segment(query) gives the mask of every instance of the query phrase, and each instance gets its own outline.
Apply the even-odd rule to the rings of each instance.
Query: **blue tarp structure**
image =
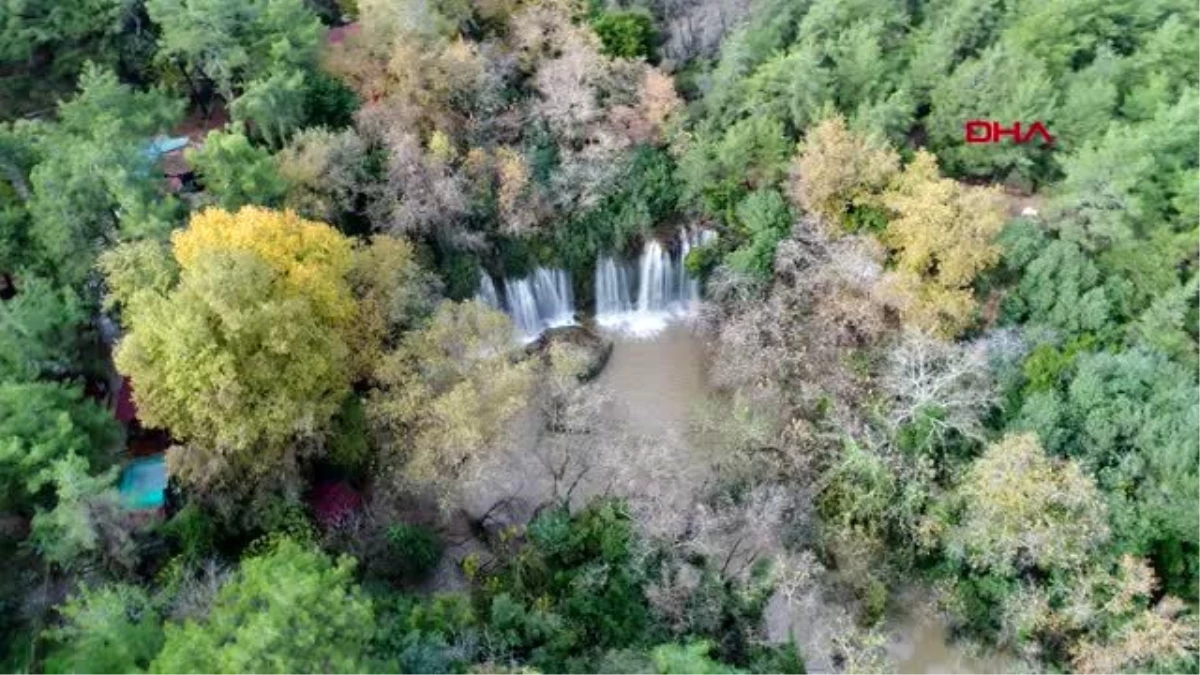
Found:
[[[155,159],[166,154],[183,148],[187,146],[190,139],[185,136],[175,138],[160,135],[155,137],[146,147],[144,151],[148,158]]]
[[[125,467],[120,479],[119,492],[125,507],[136,510],[156,509],[163,506],[167,481],[165,458],[163,454],[137,460]]]

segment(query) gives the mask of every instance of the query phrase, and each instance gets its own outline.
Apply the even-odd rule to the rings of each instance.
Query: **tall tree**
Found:
[[[433,311],[438,286],[436,278],[418,263],[414,247],[406,240],[377,234],[369,243],[354,250],[354,265],[349,274],[349,282],[358,302],[359,312],[353,326],[351,341],[358,366],[356,372],[365,377],[371,376],[384,352],[396,345],[404,332],[420,325]]]
[[[1054,119],[1058,92],[1043,63],[1034,56],[1003,41],[986,50],[977,57],[963,62],[933,90],[931,97],[933,109],[928,120],[930,147],[953,173],[962,175],[1031,182],[1047,179],[1051,148],[1040,136],[1028,143],[966,144],[963,140],[966,121],[977,119],[995,121],[1007,128],[1018,121],[1026,134],[1034,122],[1049,124]]]
[[[367,143],[352,129],[334,133],[323,127],[301,129],[277,155],[280,175],[289,183],[284,205],[296,210],[303,216],[341,225],[344,229],[353,219],[362,217],[359,197],[369,191],[372,182],[369,173]]]
[[[32,520],[30,541],[44,559],[66,569],[89,567],[95,558],[117,563],[128,571],[133,562],[133,543],[122,522],[124,514],[115,485],[119,469],[113,467],[104,472],[93,474],[93,468],[85,457],[77,454],[70,454],[52,461],[48,476],[55,493],[54,506],[47,509],[38,508]]]
[[[420,480],[450,479],[478,468],[476,458],[504,433],[508,422],[528,403],[533,373],[532,362],[512,362],[513,328],[507,317],[477,302],[457,303],[445,302],[437,310],[427,328],[409,334],[397,350],[384,358],[375,375],[381,385],[372,398],[370,408],[373,417],[386,433],[396,456],[406,462],[406,472]]]
[[[0,506],[6,509],[29,510],[39,497],[49,494],[53,481],[53,466],[56,461],[75,456],[90,460],[98,467],[108,463],[121,438],[121,431],[109,412],[84,397],[80,388],[49,382],[18,383],[0,381],[0,491],[3,495]]]
[[[1058,453],[1076,457],[1096,473],[1110,503],[1116,543],[1125,550],[1154,559],[1170,591],[1195,598],[1200,504],[1191,486],[1197,479],[1200,450],[1193,427],[1199,424],[1200,396],[1196,390],[1194,374],[1155,351],[1135,349],[1118,353],[1095,353],[1081,355],[1072,376],[1056,391],[1026,400],[1018,424],[1037,431],[1047,447]]]
[[[167,623],[164,648],[151,665],[151,671],[162,673],[197,672],[309,672],[348,673],[365,672],[367,650],[374,634],[375,620],[371,601],[364,596],[354,579],[355,560],[345,557],[333,560],[317,549],[287,538],[269,543],[263,552],[243,560],[234,576],[218,592],[205,616],[181,623]]]
[[[702,204],[709,213],[727,218],[732,215],[732,209],[748,192],[758,187],[770,187],[783,177],[790,147],[781,124],[776,120],[766,117],[752,117],[721,131],[714,129],[703,129],[687,146],[687,150],[680,163],[681,178],[684,185],[684,196]]]
[[[254,207],[245,207],[235,213],[219,209],[208,209],[194,216],[186,229],[175,232],[172,237],[174,256],[185,273],[210,253],[250,251],[267,264],[289,290],[308,299],[321,318],[337,325],[345,325],[356,312],[346,278],[353,264],[351,241],[324,223],[306,220],[289,211],[275,211]]]
[[[162,646],[163,636],[161,620],[151,599],[144,589],[127,584],[115,584],[94,588],[83,588],[58,610],[64,619],[63,625],[45,632],[52,648],[46,659],[46,671],[50,673],[100,673],[144,671]]]
[[[894,288],[901,297],[902,312],[917,326],[954,336],[969,324],[974,307],[971,286],[976,275],[999,260],[1000,250],[994,240],[1005,221],[996,190],[963,186],[954,180],[940,177],[937,162],[933,155],[921,150],[883,196],[883,204],[894,214],[883,233],[882,240],[895,252],[896,272],[893,278]]]
[[[800,207],[822,217],[830,226],[852,228],[856,225],[870,224],[871,215],[863,212],[872,208],[879,214],[879,196],[899,168],[899,156],[886,144],[873,137],[849,132],[843,118],[835,116],[823,121],[809,130],[793,163],[793,196]]]
[[[952,497],[961,504],[962,516],[947,535],[946,544],[951,555],[979,569],[1009,576],[1031,567],[1047,571],[1081,566],[1086,560],[1092,549],[1109,535],[1104,504],[1093,480],[1075,462],[1060,462],[1047,457],[1034,435],[1012,435],[990,446],[972,465]]]
[[[278,205],[287,190],[287,182],[280,176],[277,162],[267,149],[252,145],[238,124],[226,130],[208,133],[203,148],[187,150],[187,159],[195,167],[204,186],[207,199],[224,209],[233,210],[248,205],[273,207]]]
[[[60,105],[60,124],[49,126],[40,146],[41,161],[29,176],[34,195],[28,205],[33,218],[32,238],[57,265],[55,277],[69,284],[79,284],[90,274],[101,246],[122,239],[164,235],[175,223],[178,202],[168,195],[160,171],[156,169],[157,158],[149,149],[153,136],[169,128],[181,114],[181,104],[157,90],[139,91],[119,83],[114,73],[89,65],[80,77],[80,93],[73,99]]]
[[[231,105],[233,120],[250,126],[256,134],[274,148],[282,147],[292,133],[299,129],[305,121],[307,89],[304,72],[275,70],[247,84],[244,92]]]
[[[174,251],[182,270],[177,286],[165,294],[142,293],[124,314],[129,332],[117,347],[116,366],[131,377],[141,417],[148,424],[170,429],[190,447],[173,458],[175,470],[202,482],[234,467],[252,476],[268,472],[292,439],[319,431],[335,413],[348,391],[352,371],[346,335],[357,311],[346,276],[351,264],[351,243],[328,226],[299,219],[294,215],[249,208],[233,214],[213,209],[195,217],[190,228],[176,233]]]
[[[792,214],[785,200],[778,190],[765,188],[753,192],[740,202],[736,209],[736,225],[746,242],[728,255],[727,264],[734,270],[768,280],[773,270],[777,244],[787,235],[792,223]]]
[[[47,279],[36,277],[27,277],[21,280],[17,295],[9,300],[0,302],[0,378],[15,381],[28,381],[43,377],[58,377],[75,374],[76,363],[79,356],[79,328],[84,319],[83,307],[77,295],[67,288],[57,288]]]
[[[325,33],[319,19],[302,0],[147,0],[147,9],[152,20],[161,27],[160,50],[163,55],[174,60],[187,80],[194,96],[206,102],[203,94],[208,82],[228,101],[232,101],[248,82],[261,78],[277,68],[310,70],[314,68]]]

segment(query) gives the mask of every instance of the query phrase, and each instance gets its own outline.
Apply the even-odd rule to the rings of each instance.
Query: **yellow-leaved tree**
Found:
[[[956,336],[970,324],[975,307],[971,286],[977,274],[997,262],[1001,252],[994,240],[1004,223],[1004,214],[997,189],[970,187],[939,175],[936,158],[925,151],[919,151],[913,161],[898,175],[881,199],[892,215],[881,239],[893,252],[895,270],[889,274],[888,285],[906,322],[946,337]]]
[[[962,559],[974,568],[1010,576],[1034,568],[1045,571],[1077,568],[1087,562],[1093,549],[1107,539],[1109,532],[1106,506],[1094,480],[1075,461],[1061,461],[1048,457],[1034,434],[1009,435],[991,446],[971,465],[953,496],[961,513],[959,520],[948,532],[946,545],[951,557]]]
[[[304,219],[291,211],[278,211],[248,205],[234,213],[220,209],[210,208],[193,217],[188,227],[173,234],[172,242],[176,259],[185,272],[205,255],[219,251],[245,251],[253,253],[267,264],[291,290],[307,298],[321,317],[341,326],[353,320],[357,309],[345,277],[353,265],[351,241],[329,225]]]
[[[881,216],[880,195],[899,169],[899,155],[884,141],[850,131],[843,118],[839,115],[825,119],[809,130],[792,165],[792,198],[802,209],[816,214],[833,229],[856,229],[857,225],[874,225]]]
[[[508,421],[528,404],[535,373],[533,360],[513,360],[513,328],[508,317],[478,302],[443,302],[425,328],[408,334],[400,347],[384,358],[375,374],[380,386],[372,395],[369,410],[408,476],[416,480],[436,482],[460,477],[477,465],[474,460],[504,434]]]
[[[360,245],[354,249],[354,263],[348,278],[358,304],[357,318],[350,328],[348,339],[354,353],[352,357],[356,375],[361,378],[373,376],[375,368],[386,351],[394,346],[400,335],[432,312],[437,294],[438,282],[436,276],[418,263],[415,249],[409,241],[385,235],[375,235],[369,245]]]
[[[194,216],[188,227],[171,237],[179,281],[166,274],[153,275],[154,283],[140,281],[118,257],[106,265],[122,305],[126,333],[114,355],[119,370],[130,377],[141,420],[149,426],[167,429],[184,444],[170,455],[171,472],[198,486],[231,481],[250,482],[268,472],[282,470],[300,446],[314,451],[320,444],[298,442],[323,430],[348,394],[357,370],[367,368],[351,356],[368,350],[360,341],[385,339],[379,330],[357,332],[359,307],[350,278],[356,261],[352,242],[328,225],[303,219],[294,214],[247,206],[234,214],[214,208]],[[367,274],[360,282],[364,293],[380,275]],[[386,298],[371,301],[372,313],[377,305],[388,305]]]

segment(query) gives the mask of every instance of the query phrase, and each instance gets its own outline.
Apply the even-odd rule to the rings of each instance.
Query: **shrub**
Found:
[[[163,525],[163,532],[175,542],[183,559],[190,563],[198,562],[213,552],[216,528],[211,517],[201,508],[195,504],[189,504]]]
[[[403,577],[410,578],[419,578],[434,570],[442,555],[443,548],[441,543],[433,532],[424,526],[401,523],[390,526],[387,532],[389,552],[398,558],[396,568]]]
[[[352,478],[357,478],[367,470],[369,464],[371,447],[369,442],[367,421],[364,407],[360,398],[353,394],[347,397],[338,414],[333,419],[331,432],[329,436],[328,459],[333,466],[344,471]]]
[[[653,61],[657,34],[652,18],[649,13],[643,10],[623,10],[611,12],[604,12],[592,19],[591,24],[602,43],[604,54],[620,58],[643,58]]]

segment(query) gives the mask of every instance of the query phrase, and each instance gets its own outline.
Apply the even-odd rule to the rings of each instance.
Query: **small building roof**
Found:
[[[153,138],[145,150],[146,154],[151,157],[156,157],[182,149],[188,145],[190,139],[186,136],[170,137],[162,135]]]

